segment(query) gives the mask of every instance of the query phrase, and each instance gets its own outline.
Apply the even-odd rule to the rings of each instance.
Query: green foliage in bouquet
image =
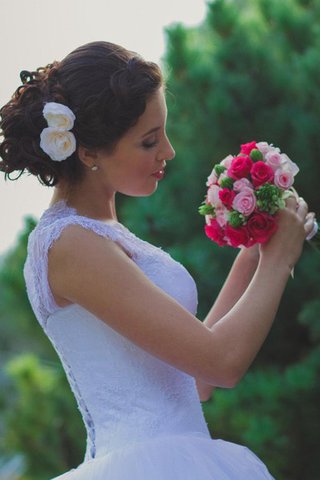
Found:
[[[221,180],[220,185],[221,188],[227,188],[232,189],[232,188],[234,181],[235,180],[230,177],[226,176]]]
[[[250,153],[250,157],[254,162],[263,160],[263,156],[261,152],[257,149],[253,149]]]
[[[259,209],[267,212],[272,215],[276,213],[279,209],[285,207],[285,202],[283,196],[284,191],[279,188],[275,185],[269,184],[271,183],[267,183],[262,185],[256,190],[255,189],[255,193],[257,200],[257,205]]]
[[[203,204],[200,205],[199,209],[199,213],[202,215],[209,215],[209,214],[213,216],[215,215],[215,210],[213,206],[205,203],[204,201]]]
[[[215,169],[215,173],[216,173],[218,177],[226,170],[226,167],[222,165],[218,164],[216,164],[214,168]]]
[[[245,219],[243,215],[239,212],[235,210],[233,210],[229,212],[228,220],[230,224],[233,228],[237,228],[239,227],[245,223]]]

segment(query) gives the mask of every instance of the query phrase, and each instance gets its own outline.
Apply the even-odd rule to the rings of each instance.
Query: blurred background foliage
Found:
[[[320,0],[216,0],[207,3],[207,18],[200,26],[191,28],[178,23],[166,28],[167,46],[163,67],[167,79],[168,135],[176,151],[176,159],[168,163],[166,176],[152,197],[130,198],[118,195],[119,220],[142,238],[165,249],[188,269],[197,283],[199,296],[198,317],[203,320],[223,284],[237,252],[227,247],[218,247],[203,235],[203,218],[196,212],[205,195],[205,182],[214,165],[230,153],[237,154],[240,144],[253,140],[266,141],[280,147],[302,169],[295,182],[296,188],[319,218],[320,140],[319,130],[320,104]],[[295,270],[295,279],[288,282],[272,331],[246,376],[235,389],[216,389],[211,399],[202,405],[213,437],[245,444],[261,457],[277,480],[318,480],[320,476],[319,434],[320,418],[320,256],[307,243]],[[1,387],[0,394],[0,455],[6,459],[19,452],[26,461],[22,480],[49,478],[76,466],[83,460],[85,448],[85,431],[76,404],[55,351],[35,319],[27,299],[22,271],[26,255],[28,236],[37,223],[32,217],[26,217],[24,231],[13,248],[0,261],[0,313]]]

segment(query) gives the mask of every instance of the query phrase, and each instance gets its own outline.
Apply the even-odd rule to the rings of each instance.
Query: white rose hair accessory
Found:
[[[40,135],[40,147],[53,161],[63,161],[72,155],[76,149],[76,140],[74,134],[70,131],[74,125],[75,116],[69,107],[59,103],[53,102],[49,102],[45,104],[43,111],[43,116],[47,121],[48,127],[43,129]]]

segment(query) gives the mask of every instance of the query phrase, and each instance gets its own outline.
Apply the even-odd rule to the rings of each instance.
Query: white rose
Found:
[[[214,168],[211,173],[208,177],[207,179],[206,186],[209,186],[215,183],[217,180],[218,178]]]
[[[222,165],[228,169],[231,165],[232,161],[234,157],[231,155],[229,155],[223,159],[220,163]]]
[[[48,154],[51,159],[56,161],[60,161],[64,160],[70,156],[76,149],[76,141],[73,133],[68,131],[62,130],[58,128],[49,127],[42,130],[40,137],[40,146],[44,152]]]
[[[300,169],[299,169],[298,165],[291,160],[286,154],[281,154],[282,162],[282,170],[290,171],[294,177],[297,173],[298,173]]]
[[[271,152],[280,153],[280,149],[278,147],[274,147],[273,144],[269,144],[266,142],[258,142],[256,145],[258,150],[264,155],[265,155],[269,152]]]
[[[220,187],[216,185],[211,185],[208,190],[207,195],[208,200],[211,205],[215,207],[219,205],[222,205],[222,203],[219,197],[219,195]]]
[[[66,106],[62,104],[54,102],[49,102],[45,104],[43,111],[43,115],[47,121],[49,127],[59,128],[65,130],[70,130],[73,128],[75,117],[74,113]]]
[[[214,218],[212,215],[205,215],[205,220],[207,225],[210,225],[211,223],[211,219]]]

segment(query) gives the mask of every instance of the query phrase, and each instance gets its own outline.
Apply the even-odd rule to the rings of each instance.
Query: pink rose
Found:
[[[210,225],[205,225],[205,232],[208,237],[209,238],[217,243],[218,245],[223,246],[227,245],[227,243],[224,239],[224,229],[220,226],[216,220],[217,219],[212,219]]]
[[[253,165],[253,161],[246,155],[239,155],[233,159],[230,167],[229,167],[227,171],[227,175],[234,179],[239,179],[248,176]]]
[[[265,212],[258,212],[256,211],[250,218],[247,223],[248,230],[250,234],[254,239],[258,243],[263,243],[267,241],[278,228],[274,217],[269,214]]]
[[[253,189],[254,188],[251,182],[246,178],[242,178],[238,180],[237,180],[233,183],[233,187],[234,191],[239,192],[243,190],[245,188],[249,188]]]
[[[265,154],[266,164],[270,166],[273,170],[274,171],[279,168],[281,164],[283,161],[280,153],[279,153],[275,151],[270,151]]]
[[[229,209],[231,209],[233,200],[235,197],[236,193],[228,188],[224,188],[219,191],[219,197],[222,203]]]
[[[258,162],[254,163],[251,169],[250,174],[251,172],[252,181],[255,187],[257,187],[268,182],[272,182],[274,177],[274,173],[272,168],[264,162],[262,161],[256,161]]]
[[[233,227],[229,225],[227,225],[225,231],[225,235],[228,237],[230,246],[234,247],[238,247],[241,245],[246,246],[248,245],[250,241],[250,237],[249,232],[246,225],[236,228]]]
[[[241,147],[240,153],[242,153],[249,156],[252,150],[257,148],[255,140],[251,142],[244,144],[242,144]]]
[[[290,171],[283,170],[280,168],[275,171],[274,180],[274,184],[278,187],[286,190],[292,186],[294,182],[294,178],[292,172]]]
[[[221,227],[224,227],[228,221],[228,212],[229,210],[222,205],[220,206],[219,206],[215,209],[216,219],[218,223]]]
[[[251,188],[246,187],[235,196],[233,201],[232,206],[233,209],[238,211],[243,214],[243,215],[248,216],[253,212],[256,206],[256,198],[254,192]]]

